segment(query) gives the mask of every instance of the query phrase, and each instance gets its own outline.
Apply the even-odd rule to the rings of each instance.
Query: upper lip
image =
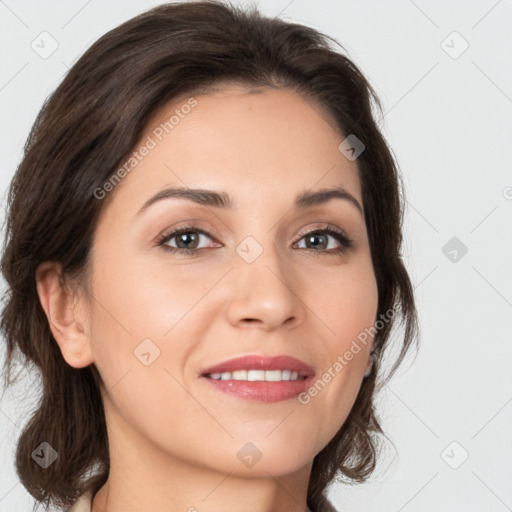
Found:
[[[314,375],[314,368],[307,364],[293,357],[285,355],[274,356],[252,355],[247,355],[228,360],[214,366],[206,368],[201,373],[203,376],[208,374],[228,372],[253,369],[262,370],[287,370],[296,371],[302,377],[309,377]]]

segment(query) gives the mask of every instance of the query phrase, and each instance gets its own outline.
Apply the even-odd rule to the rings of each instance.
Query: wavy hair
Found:
[[[109,472],[109,447],[103,405],[99,388],[101,378],[94,364],[77,370],[66,363],[51,332],[37,293],[35,275],[37,267],[46,260],[60,262],[64,277],[81,280],[87,271],[94,233],[101,213],[114,194],[99,202],[94,193],[118,169],[133,150],[152,117],[171,100],[186,94],[206,94],[214,87],[227,82],[257,87],[290,88],[326,109],[344,136],[354,134],[366,145],[357,162],[370,249],[378,287],[378,316],[392,310],[397,313],[376,334],[374,346],[375,361],[370,376],[364,379],[352,409],[339,431],[314,459],[307,492],[308,506],[316,511],[327,510],[326,489],[337,478],[349,483],[364,482],[376,468],[382,437],[386,437],[378,421],[373,398],[381,386],[390,379],[417,338],[417,315],[411,282],[401,257],[404,192],[398,167],[373,115],[383,109],[369,82],[336,40],[304,25],[263,16],[254,6],[246,9],[217,0],[164,4],[138,15],[102,36],[80,57],[42,107],[25,144],[23,157],[8,189],[5,237],[1,266],[8,287],[3,297],[0,327],[7,348],[3,371],[5,388],[16,382],[11,378],[14,363],[35,367],[41,380],[41,399],[17,441],[15,460],[18,477],[29,493],[40,503],[66,508],[87,490],[97,491],[107,480]],[[43,439],[62,455],[44,470],[30,455]],[[400,326],[399,354],[386,375],[381,360],[391,345],[393,326]]]

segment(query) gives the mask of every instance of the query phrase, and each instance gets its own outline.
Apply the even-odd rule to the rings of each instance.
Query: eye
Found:
[[[185,255],[194,255],[205,249],[209,248],[208,245],[201,247],[200,244],[205,242],[205,239],[213,240],[209,233],[202,229],[196,226],[185,226],[164,234],[157,240],[157,245],[168,251]],[[298,248],[331,255],[342,253],[352,247],[353,243],[345,234],[344,232],[329,225],[328,227],[315,229],[303,235],[299,241],[305,240],[305,245]],[[338,246],[334,243],[330,242],[330,238],[338,241]]]
[[[158,246],[161,246],[165,250],[175,253],[179,252],[183,254],[189,254],[196,253],[207,247],[199,247],[202,240],[204,243],[204,238],[211,238],[209,234],[200,228],[193,226],[187,226],[175,230],[169,233],[162,235],[158,241]],[[168,245],[172,240],[176,239],[175,245]]]
[[[329,226],[329,227],[317,229],[311,231],[307,233],[300,239],[299,244],[303,240],[305,240],[305,247],[299,247],[301,248],[305,248],[314,252],[323,252],[327,254],[339,254],[347,250],[352,247],[353,243],[345,234],[344,232],[336,228]],[[338,241],[339,245],[337,248],[335,242],[334,245],[329,242],[329,238],[333,238]]]

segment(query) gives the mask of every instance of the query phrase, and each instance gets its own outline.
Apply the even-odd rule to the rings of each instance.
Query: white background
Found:
[[[501,512],[512,508],[512,264],[512,67],[512,0],[453,1],[399,0],[394,1],[262,0],[257,3],[262,13],[309,25],[336,38],[371,81],[383,101],[386,114],[383,129],[403,172],[407,195],[405,256],[415,286],[422,330],[420,353],[414,363],[406,364],[380,395],[381,422],[397,450],[389,449],[371,481],[351,487],[336,484],[329,495],[339,511],[356,512]],[[2,124],[0,143],[0,186],[3,196],[21,155],[22,147],[39,109],[72,64],[98,37],[127,19],[162,2],[135,0],[118,1],[80,0],[67,1],[5,0],[0,1],[0,113]],[[14,397],[10,392],[0,404],[0,441],[4,447],[0,455],[0,512],[20,512],[30,510],[34,502],[17,479],[13,465],[15,440],[28,416],[28,408],[36,403],[37,391],[27,379]],[[59,43],[56,52],[43,60],[30,45],[45,30]],[[453,236],[457,237],[469,251],[453,263],[441,250]],[[457,470],[450,467],[459,465],[466,451],[469,457]],[[469,47],[459,56],[466,40]]]

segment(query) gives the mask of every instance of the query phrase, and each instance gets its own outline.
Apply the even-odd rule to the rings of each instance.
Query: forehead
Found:
[[[292,202],[298,192],[315,188],[342,187],[362,202],[357,163],[349,160],[338,150],[339,143],[345,138],[325,109],[314,102],[289,89],[253,88],[235,85],[222,88],[205,95],[183,96],[174,100],[159,111],[149,123],[131,157],[125,176],[115,190],[116,195],[123,196],[123,207],[139,207],[149,195],[165,187],[174,186],[223,190],[234,198],[235,208],[245,205],[259,194],[266,194],[267,202]]]

